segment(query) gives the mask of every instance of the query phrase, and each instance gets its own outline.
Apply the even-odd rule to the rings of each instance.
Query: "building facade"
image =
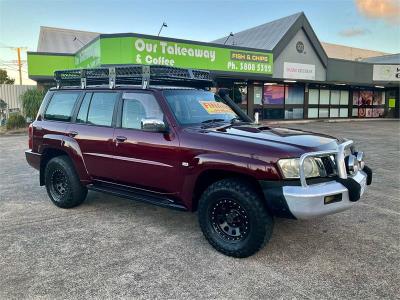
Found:
[[[270,22],[208,43],[128,33],[124,34],[106,34],[88,33],[63,29],[59,32],[45,28],[40,32],[40,52],[28,52],[28,67],[29,77],[42,85],[55,85],[52,79],[54,70],[130,64],[157,64],[188,68],[210,70],[217,87],[229,88],[234,101],[251,116],[258,112],[261,120],[284,119],[367,118],[399,117],[400,54],[371,57],[374,52],[357,50],[357,60],[349,60],[329,57],[318,39],[304,14],[299,13],[294,15]],[[339,50],[335,47],[335,57]],[[363,59],[363,53],[369,53]]]

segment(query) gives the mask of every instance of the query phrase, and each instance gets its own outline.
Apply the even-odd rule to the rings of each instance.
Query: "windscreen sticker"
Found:
[[[235,114],[233,110],[227,105],[223,103],[219,102],[209,101],[198,101],[207,112],[209,114]]]

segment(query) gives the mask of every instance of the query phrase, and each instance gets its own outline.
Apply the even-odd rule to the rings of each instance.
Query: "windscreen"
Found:
[[[207,123],[210,122],[230,122],[233,120],[239,119],[239,116],[226,104],[222,98],[208,91],[192,90],[169,90],[163,92],[169,105],[179,123],[183,125]]]

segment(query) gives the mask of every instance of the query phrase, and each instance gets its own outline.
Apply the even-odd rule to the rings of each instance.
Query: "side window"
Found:
[[[164,116],[162,111],[159,105],[153,95],[144,93],[123,93],[123,100],[122,119],[121,124],[122,128],[135,129],[141,129],[141,125],[142,119],[153,118],[163,120]]]
[[[117,99],[118,93],[93,93],[89,108],[87,119],[88,124],[104,126],[112,126],[112,121],[115,103]]]
[[[48,120],[66,121],[70,121],[75,103],[77,100],[80,94],[79,92],[75,93],[69,93],[57,92],[52,97],[44,115],[44,118]]]
[[[76,120],[77,123],[86,123],[87,120],[88,110],[92,93],[86,93],[80,107]]]

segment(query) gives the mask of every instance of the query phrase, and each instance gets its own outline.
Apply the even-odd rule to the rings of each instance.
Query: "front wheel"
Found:
[[[260,250],[271,237],[273,228],[273,219],[264,206],[260,197],[252,185],[244,181],[237,179],[225,179],[214,183],[208,187],[201,197],[199,204],[198,214],[200,226],[206,238],[213,247],[220,252],[226,255],[236,257],[248,257]]]
[[[87,189],[82,185],[71,161],[67,156],[59,156],[51,159],[47,164],[45,170],[45,181],[47,192],[52,202],[57,206],[63,208],[71,208],[80,205],[85,200],[87,193]]]

